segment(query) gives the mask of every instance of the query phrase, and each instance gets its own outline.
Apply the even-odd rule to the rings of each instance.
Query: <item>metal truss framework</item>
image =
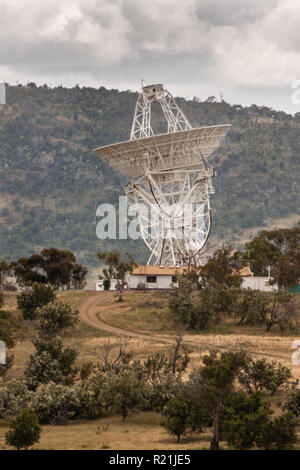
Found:
[[[171,95],[162,84],[143,86],[137,101],[131,132],[131,141],[100,148],[95,150],[110,165],[123,172],[131,175],[130,183],[124,188],[130,204],[134,204],[139,217],[139,223],[142,236],[151,253],[147,264],[152,264],[176,266],[191,264],[198,265],[200,261],[200,254],[209,236],[211,225],[210,195],[214,193],[212,179],[215,170],[207,165],[206,159],[219,145],[220,141],[230,126],[226,125],[209,126],[193,129]],[[151,104],[156,101],[160,104],[168,127],[167,134],[154,135],[151,125]]]
[[[170,93],[164,88],[162,84],[156,84],[142,87],[142,91],[139,95],[137,102],[131,131],[130,140],[140,139],[141,138],[155,136],[151,126],[151,105],[154,101],[158,101],[160,104],[167,122],[168,128],[167,133],[191,129],[192,128],[185,115],[178,106]]]

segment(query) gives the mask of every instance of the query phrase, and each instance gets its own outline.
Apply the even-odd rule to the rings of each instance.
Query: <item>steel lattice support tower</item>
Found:
[[[138,211],[141,234],[150,251],[149,264],[177,266],[188,264],[200,264],[199,255],[209,236],[211,224],[210,196],[215,192],[211,181],[215,170],[207,164],[207,157],[217,148],[229,125],[210,126],[193,129],[186,117],[169,92],[160,84],[143,86],[137,101],[131,132],[130,141],[100,148],[95,150],[109,165],[131,175],[129,184],[124,188],[130,203],[134,204]],[[158,101],[162,109],[167,125],[167,133],[155,135],[151,126],[151,104]]]

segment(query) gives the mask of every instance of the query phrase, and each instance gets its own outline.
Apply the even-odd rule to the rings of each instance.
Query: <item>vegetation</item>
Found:
[[[24,409],[13,421],[11,425],[11,430],[6,435],[6,443],[13,446],[18,450],[23,448],[27,449],[35,443],[39,441],[41,432],[41,428],[38,421],[36,414],[32,412],[28,409]]]
[[[96,207],[103,202],[116,205],[122,186],[127,183],[127,178],[112,170],[91,151],[95,147],[128,139],[137,97],[136,93],[76,86],[71,89],[31,85],[7,86],[7,105],[0,108],[0,129],[1,162],[0,166],[1,194],[6,204],[0,214],[1,258],[10,259],[32,255],[32,247],[55,246],[64,247],[78,254],[79,262],[89,266],[97,263],[96,252],[102,250],[125,249],[134,253],[137,260],[144,260],[147,250],[142,241],[118,240],[98,240],[95,235],[96,219]],[[299,216],[299,117],[275,111],[269,107],[232,105],[224,101],[213,103],[197,98],[187,101],[179,97],[178,102],[194,126],[228,123],[232,125],[222,147],[210,158],[218,173],[215,183],[216,193],[212,199],[213,221],[212,237],[216,235],[221,239],[238,243],[242,230],[265,226],[278,217]],[[161,132],[165,131],[163,115],[153,110],[153,121],[155,129]]]
[[[40,254],[34,254],[27,258],[20,258],[17,262],[13,261],[10,266],[10,270],[14,272],[19,286],[31,286],[33,282],[44,283],[49,283],[55,291],[61,288],[70,288],[71,286],[77,289],[82,289],[85,285],[85,277],[88,271],[85,266],[76,263],[76,257],[70,250],[60,250],[53,247],[48,249],[44,248]]]
[[[25,320],[29,319],[34,321],[36,318],[36,310],[50,302],[54,301],[56,297],[54,292],[52,288],[44,284],[38,283],[33,283],[31,288],[26,291],[19,294],[17,298],[18,302],[18,306]]]
[[[105,282],[104,286],[105,290],[109,290],[111,278],[117,280],[118,301],[122,302],[122,294],[124,286],[126,274],[132,272],[133,268],[136,264],[132,256],[128,252],[126,255],[127,260],[125,261],[121,259],[121,255],[119,251],[114,251],[110,252],[102,252],[96,253],[100,261],[104,262],[106,267],[103,269],[104,281]],[[103,278],[100,275],[99,278]]]

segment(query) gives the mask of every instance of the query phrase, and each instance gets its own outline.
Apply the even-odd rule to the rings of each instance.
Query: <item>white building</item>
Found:
[[[271,292],[275,290],[277,290],[277,285],[271,285],[270,282],[273,279],[270,277],[263,277],[255,276],[251,275],[253,276],[242,277],[243,281],[242,286],[244,288],[250,288],[254,290],[258,290],[267,292]]]
[[[186,267],[175,267],[165,266],[163,267],[151,265],[139,265],[133,269],[132,273],[127,275],[127,280],[129,289],[169,289],[177,282],[176,275],[183,272]]]
[[[178,267],[163,266],[165,267],[145,265],[139,265],[133,269],[132,273],[127,275],[128,289],[169,289],[177,283],[176,275],[181,274],[188,268],[184,266]],[[245,266],[238,271],[242,278],[242,287],[269,292],[277,289],[277,286],[270,285],[271,277],[262,277],[254,276],[249,267]]]

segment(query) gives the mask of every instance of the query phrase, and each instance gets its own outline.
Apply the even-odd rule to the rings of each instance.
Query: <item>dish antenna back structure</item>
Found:
[[[196,265],[200,263],[200,254],[209,236],[211,224],[210,196],[215,192],[211,181],[215,170],[207,164],[207,158],[220,144],[230,125],[227,124],[192,128],[188,120],[171,95],[162,84],[144,86],[142,81],[142,89],[138,97],[129,141],[114,144],[94,149],[104,161],[115,169],[130,176],[130,182],[124,187],[129,203],[134,204],[137,210],[141,234],[151,253],[147,264],[177,266],[189,264]],[[167,133],[155,135],[151,125],[151,109],[153,101],[159,103],[167,123]]]

